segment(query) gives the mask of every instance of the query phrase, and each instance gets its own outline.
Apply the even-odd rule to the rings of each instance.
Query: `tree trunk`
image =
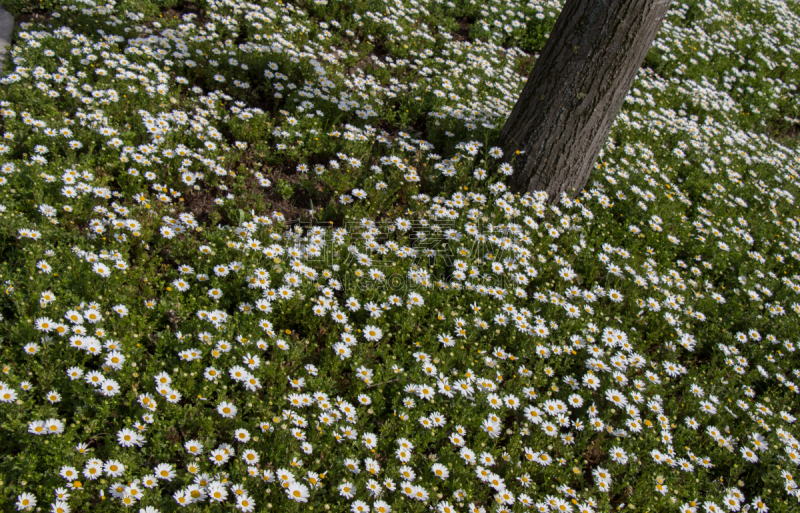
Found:
[[[501,132],[498,145],[503,149],[505,160],[513,161],[515,170],[510,185],[517,192],[546,190],[549,202],[558,202],[563,191],[573,198],[583,190],[602,145],[669,8],[670,0],[567,0],[519,98]]]

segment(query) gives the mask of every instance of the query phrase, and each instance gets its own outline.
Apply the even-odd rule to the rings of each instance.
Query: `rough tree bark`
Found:
[[[550,202],[558,201],[563,191],[573,198],[583,190],[599,152],[609,133],[614,120],[656,35],[669,8],[670,0],[567,0],[519,98],[501,132],[498,145],[503,149],[505,160],[514,162],[515,171],[509,186],[517,192],[546,190]]]

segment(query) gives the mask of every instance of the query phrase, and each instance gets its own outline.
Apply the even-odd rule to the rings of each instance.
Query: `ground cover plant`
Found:
[[[800,293],[798,210],[798,6],[770,0],[675,3],[626,102],[586,189],[573,199],[510,193],[503,181],[514,172],[514,158],[492,146],[561,7],[557,2],[316,0],[312,1],[45,1],[35,10],[13,0],[5,4],[22,19],[0,85],[0,338],[0,504],[3,510],[70,511],[409,511],[466,512],[549,511],[796,511],[799,506],[797,433]]]

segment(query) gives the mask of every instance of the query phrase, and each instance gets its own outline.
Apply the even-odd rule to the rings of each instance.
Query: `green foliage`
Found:
[[[676,3],[626,101],[589,184],[572,199],[510,193],[504,185],[518,163],[493,145],[561,8],[554,2],[401,1],[203,2],[126,0],[115,3],[10,4],[16,14],[38,14],[16,32],[9,70],[0,87],[0,504],[8,510],[31,493],[41,509],[53,510],[54,492],[65,494],[71,511],[181,511],[180,492],[210,493],[222,485],[229,498],[189,504],[185,511],[230,511],[238,499],[254,501],[253,511],[352,511],[360,506],[398,511],[518,511],[538,501],[561,501],[577,510],[702,511],[708,502],[784,512],[796,510],[788,475],[796,471],[798,391],[797,321],[800,310],[798,184],[798,7],[761,2]],[[308,503],[296,501],[288,485],[309,487]],[[160,464],[170,465],[174,477],[153,476]]]
[[[294,188],[287,180],[279,179],[275,185],[275,190],[284,200],[288,200],[292,196],[294,192]]]

